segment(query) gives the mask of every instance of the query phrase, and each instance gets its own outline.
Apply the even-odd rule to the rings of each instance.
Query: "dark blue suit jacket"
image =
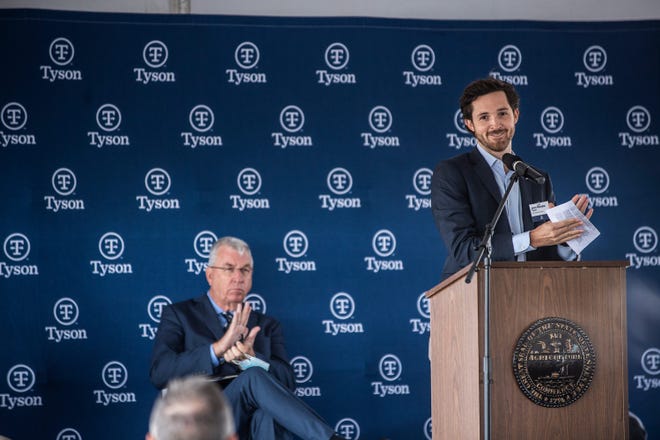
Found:
[[[164,388],[170,379],[192,374],[202,374],[220,377],[239,373],[238,367],[228,362],[214,368],[211,361],[209,345],[224,336],[224,330],[220,321],[206,294],[164,307],[154,343],[150,373],[151,382],[159,389]],[[269,372],[285,386],[291,390],[295,389],[294,375],[285,348],[285,342],[280,323],[276,319],[252,310],[248,323],[248,328],[262,327],[254,342],[254,350],[257,357],[270,363]]]
[[[443,279],[472,263],[477,254],[475,249],[481,241],[487,224],[491,222],[501,199],[500,193],[492,171],[478,149],[473,150],[441,162],[435,168],[432,179],[432,211],[436,225],[448,251],[448,255],[443,268]],[[541,185],[521,179],[520,186],[524,231],[529,231],[542,222],[534,223],[529,208],[529,204],[546,201],[554,203],[555,199],[550,180],[546,172],[539,170],[546,178],[545,184]],[[492,261],[514,261],[515,257],[512,242],[512,235],[506,213],[504,210],[492,236]],[[555,245],[526,253],[527,260],[561,260]]]

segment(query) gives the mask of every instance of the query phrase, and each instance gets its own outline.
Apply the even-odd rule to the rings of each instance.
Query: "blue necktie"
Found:
[[[231,323],[233,318],[233,314],[230,312],[224,312],[220,314],[222,315],[226,322],[224,328],[226,330]]]

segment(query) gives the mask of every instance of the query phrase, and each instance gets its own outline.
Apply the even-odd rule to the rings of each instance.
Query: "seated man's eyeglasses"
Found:
[[[221,270],[223,274],[228,275],[233,275],[237,269],[241,274],[243,276],[250,276],[253,270],[252,267],[248,266],[240,267],[242,268],[237,268],[233,266],[207,266],[214,269],[216,269]]]

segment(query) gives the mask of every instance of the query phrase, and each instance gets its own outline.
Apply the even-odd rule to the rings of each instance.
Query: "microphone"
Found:
[[[518,156],[507,153],[503,155],[502,160],[506,166],[510,169],[515,171],[518,175],[522,177],[532,181],[538,184],[545,184],[545,177],[535,169],[526,163]]]

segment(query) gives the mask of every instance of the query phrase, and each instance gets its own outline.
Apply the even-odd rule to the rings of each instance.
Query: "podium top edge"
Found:
[[[631,263],[627,260],[614,260],[610,261],[539,261],[517,262],[492,262],[492,268],[520,268],[518,269],[543,267],[552,268],[579,268],[602,267],[628,267]]]
[[[491,266],[494,269],[535,269],[542,268],[555,269],[568,268],[572,269],[579,268],[616,267],[627,268],[631,263],[627,260],[614,260],[610,261],[539,261],[517,262],[507,261],[497,262],[493,262]],[[429,298],[443,290],[448,286],[458,281],[462,282],[470,267],[466,266],[437,285],[425,292],[425,296]],[[477,282],[475,277],[472,282]],[[481,265],[479,270],[484,269]]]

